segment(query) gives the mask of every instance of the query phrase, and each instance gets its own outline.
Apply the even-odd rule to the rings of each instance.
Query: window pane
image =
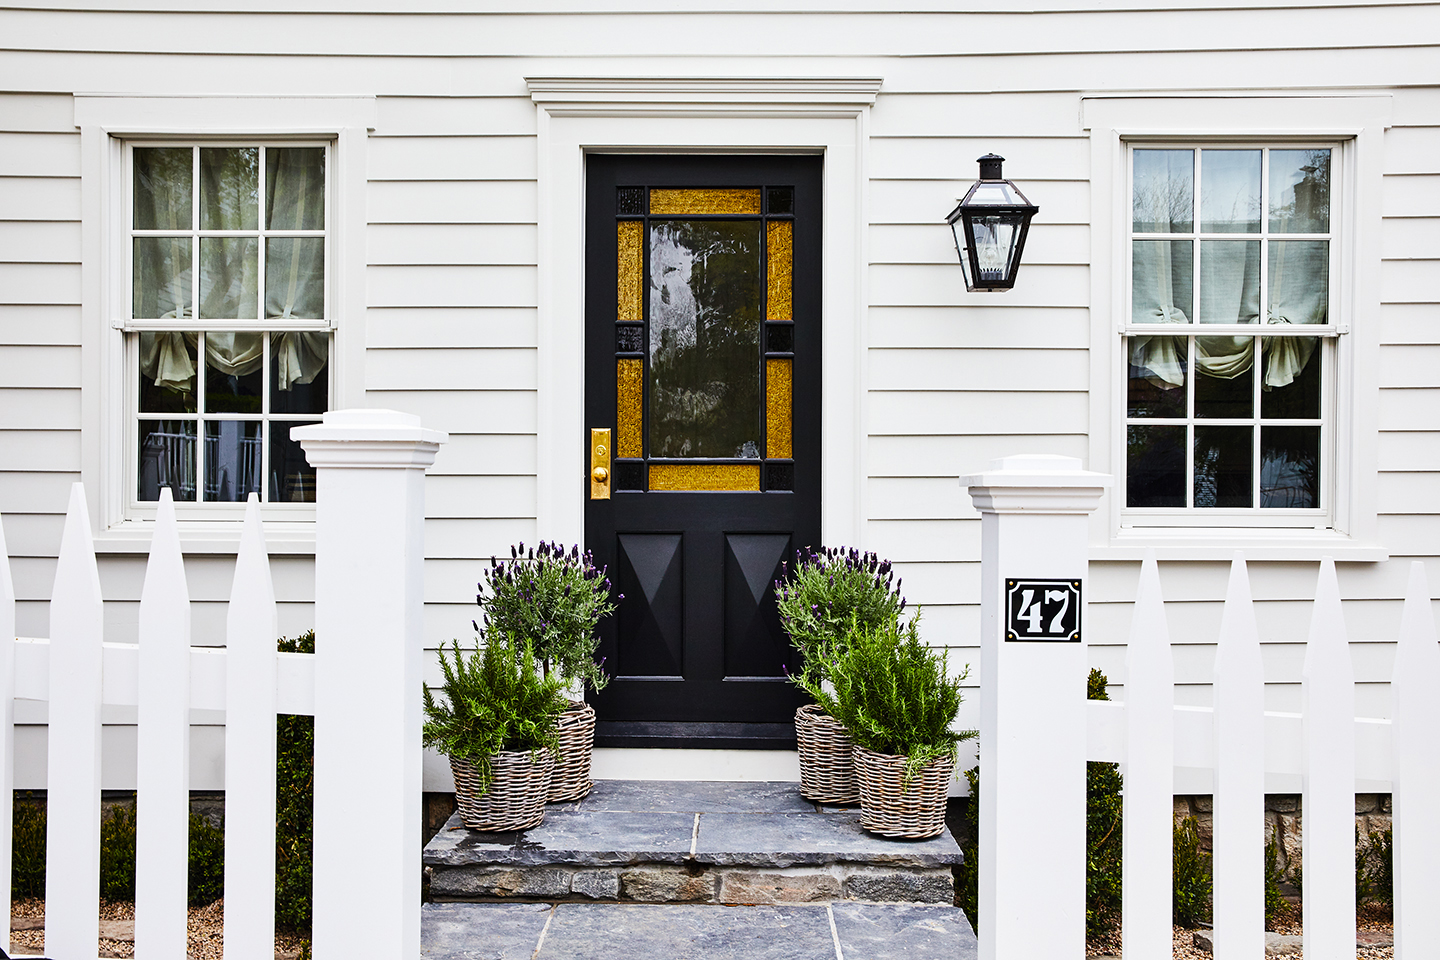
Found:
[[[1187,233],[1193,229],[1193,193],[1194,169],[1193,150],[1135,150],[1134,154],[1133,201],[1132,208],[1134,232]]]
[[[205,319],[257,319],[258,240],[253,237],[203,237],[200,241],[200,318]]]
[[[197,363],[195,342],[184,334],[177,332],[146,332],[139,335],[139,408],[142,413],[196,413],[196,379]]]
[[[324,148],[268,148],[266,159],[266,229],[271,230],[319,230],[324,228],[325,177]]]
[[[1187,399],[1185,386],[1188,367],[1188,337],[1135,337],[1128,340],[1129,368],[1127,416],[1134,418],[1182,418],[1186,416]]]
[[[191,316],[191,238],[136,237],[133,241],[133,288],[132,317],[154,319],[183,318]]]
[[[1201,150],[1201,233],[1260,233],[1261,189],[1261,150]]]
[[[271,413],[319,414],[328,411],[328,357],[329,335],[322,332],[294,332],[271,335]]]
[[[250,492],[261,493],[262,459],[262,424],[257,421],[206,421],[205,476],[204,500],[208,501],[231,502],[244,501]]]
[[[272,421],[270,447],[270,500],[274,502],[315,502],[315,469],[309,465],[300,443],[290,438],[290,429],[305,425],[314,421]]]
[[[1127,505],[1131,507],[1185,507],[1186,460],[1185,453],[1186,427],[1180,426],[1129,425],[1127,429]]]
[[[201,148],[200,153],[201,202],[201,230],[253,230],[258,228],[258,148]]]
[[[1253,418],[1253,375],[1254,337],[1196,337],[1196,361],[1195,416],[1212,418]]]
[[[1319,348],[1319,338],[1263,338],[1265,379],[1262,385],[1261,416],[1267,419],[1318,419],[1321,415],[1322,352]]]
[[[162,420],[158,421],[145,420],[139,424],[138,499],[142,501],[157,501],[161,489],[169,486],[176,501],[195,501],[195,452],[196,423],[192,421]]]
[[[759,457],[761,416],[759,382],[760,277],[761,225],[758,221],[679,221],[654,223],[651,238],[649,454],[658,457]]]
[[[1268,260],[1269,304],[1269,322],[1307,323],[1326,323],[1328,319],[1328,294],[1329,241],[1281,241],[1270,242]]]
[[[1187,323],[1193,309],[1193,241],[1163,241],[1140,240],[1132,242],[1132,323],[1151,323],[1164,322]]]
[[[318,238],[268,238],[266,242],[266,318],[324,319],[324,239]]]
[[[1260,241],[1219,241],[1201,241],[1201,258],[1200,323],[1257,323],[1259,314],[1260,256]]]
[[[1265,425],[1262,429],[1261,507],[1308,509],[1319,507],[1320,441],[1320,426],[1281,427]]]
[[[1253,503],[1253,428],[1232,426],[1198,426],[1194,427],[1194,506],[1199,508],[1216,507],[1251,507]]]
[[[136,148],[133,152],[133,228],[190,232],[193,226],[191,205],[193,170],[193,155],[191,148]]]
[[[1277,233],[1329,233],[1329,214],[1330,150],[1326,149],[1270,150],[1270,231]]]
[[[251,333],[211,332],[204,335],[206,350],[206,383],[205,410],[210,413],[219,412],[257,414],[262,413],[263,369],[263,334]]]

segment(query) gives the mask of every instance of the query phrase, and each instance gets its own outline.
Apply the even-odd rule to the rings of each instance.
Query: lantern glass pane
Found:
[[[973,218],[973,231],[978,270],[977,286],[1005,283],[1009,277],[1010,267],[1019,233],[1019,215],[980,215]]]

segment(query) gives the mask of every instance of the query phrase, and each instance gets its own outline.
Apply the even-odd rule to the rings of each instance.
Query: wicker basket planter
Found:
[[[570,705],[558,720],[559,757],[555,764],[548,793],[548,802],[576,801],[587,795],[594,786],[590,776],[595,724],[595,711],[588,703],[570,700]]]
[[[939,835],[945,828],[946,797],[954,768],[954,758],[938,758],[920,769],[906,786],[904,780],[906,757],[899,755],[882,754],[857,745],[854,749],[854,761],[860,788],[861,825],[865,830],[886,837],[920,839]]]
[[[555,760],[548,750],[540,750],[533,754],[529,751],[501,751],[492,758],[493,777],[490,790],[479,795],[480,781],[474,765],[468,760],[451,757],[450,762],[455,781],[457,806],[463,822],[468,829],[488,831],[524,830],[536,826],[543,820],[546,801]]]
[[[843,726],[816,704],[808,704],[797,709],[795,720],[801,777],[801,794],[812,802],[832,804],[853,804],[860,801],[859,786],[856,777],[853,753],[854,745]]]

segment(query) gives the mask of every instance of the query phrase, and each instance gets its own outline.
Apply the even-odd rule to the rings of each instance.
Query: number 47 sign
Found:
[[[1080,635],[1081,580],[1021,579],[1006,579],[1007,617],[1006,641],[1042,641],[1079,642]]]

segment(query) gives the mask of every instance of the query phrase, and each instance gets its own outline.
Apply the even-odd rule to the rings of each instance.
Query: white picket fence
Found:
[[[1353,960],[1356,951],[1354,877],[1356,779],[1389,781],[1393,783],[1395,956],[1400,960],[1440,957],[1440,695],[1440,653],[1423,564],[1412,563],[1395,658],[1391,719],[1356,718],[1353,674],[1334,563],[1321,564],[1303,672],[1303,712],[1267,712],[1264,707],[1264,672],[1246,565],[1238,556],[1232,566],[1214,667],[1213,708],[1175,706],[1173,661],[1157,566],[1152,556],[1143,565],[1128,647],[1124,702],[1089,701],[1087,758],[1124,763],[1123,952],[1128,959],[1171,956],[1173,773],[1176,766],[1214,769],[1214,939],[1216,960],[1263,957],[1264,781],[1266,773],[1299,774],[1303,780],[1303,902],[1305,960]]]
[[[159,503],[139,612],[139,644],[105,642],[100,582],[83,486],[72,487],[50,604],[50,638],[15,640],[15,597],[4,537],[0,528],[0,874],[10,883],[15,698],[48,701],[46,956],[54,960],[88,960],[97,957],[102,704],[137,707],[137,840],[135,956],[175,960],[186,957],[189,802],[189,730],[191,709],[225,710],[225,787],[224,952],[229,960],[268,960],[274,950],[276,713],[316,716],[313,953],[316,960],[413,957],[419,954],[421,752],[419,743],[424,470],[445,438],[408,415],[370,410],[327,413],[324,424],[294,430],[317,470],[316,655],[277,653],[276,604],[257,502],[247,505],[223,647],[192,647],[189,602],[175,511],[167,488]],[[9,944],[10,917],[0,918],[0,944]]]

